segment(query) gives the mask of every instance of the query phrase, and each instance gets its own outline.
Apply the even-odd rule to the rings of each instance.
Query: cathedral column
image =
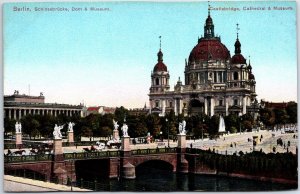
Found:
[[[21,119],[22,115],[22,110],[20,109],[16,110],[18,111],[18,117],[16,118]]]
[[[214,99],[215,98],[211,97],[211,107],[210,105],[211,110],[210,111],[211,115],[209,116],[213,116],[214,114],[214,107],[215,107],[214,103]]]
[[[174,107],[175,115],[178,115],[177,103],[177,99],[175,97],[174,103]]]
[[[16,121],[16,109],[14,109],[14,118]]]
[[[179,103],[179,114],[183,113],[182,112],[182,100],[180,99],[178,99]]]
[[[246,114],[246,96],[244,96],[243,99],[243,105],[242,114]]]
[[[225,100],[225,108],[226,114],[224,115],[228,116],[228,100],[226,95]]]
[[[10,120],[11,118],[11,111],[13,110],[9,109],[8,110],[8,116]]]
[[[167,100],[163,99],[162,102],[162,116],[165,116],[165,108],[166,106],[165,101]]]
[[[207,99],[208,98],[204,97],[204,111],[207,116],[208,104]]]

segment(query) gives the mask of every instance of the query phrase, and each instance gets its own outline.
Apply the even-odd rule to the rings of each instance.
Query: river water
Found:
[[[212,175],[199,175],[179,174],[171,172],[171,171],[154,168],[144,168],[138,171],[134,180],[114,179],[109,180],[107,179],[98,179],[96,183],[96,187],[94,188],[95,184],[93,185],[91,180],[90,184],[83,187],[88,187],[93,188],[93,190],[102,191],[154,191],[158,192],[171,191],[273,191],[290,190],[297,189],[297,186],[282,184],[249,180],[234,178],[224,177],[220,177]]]

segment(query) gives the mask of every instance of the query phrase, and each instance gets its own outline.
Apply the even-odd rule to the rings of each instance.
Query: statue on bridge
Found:
[[[75,123],[73,122],[69,122],[68,125],[68,132],[73,132],[73,126],[75,126]]]
[[[123,133],[123,137],[129,137],[128,134],[128,127],[126,123],[123,123],[123,127],[122,125],[121,129]]]
[[[182,135],[186,135],[186,130],[185,129],[186,125],[186,121],[184,120],[180,123],[179,121],[179,134]]]
[[[55,123],[54,132],[53,130],[53,135],[54,139],[61,139],[62,137],[61,131],[59,130],[63,129],[64,125],[59,126],[56,124]]]
[[[20,122],[16,122],[15,127],[16,133],[21,133],[22,128],[21,123],[22,122],[18,123]]]
[[[114,130],[118,130],[119,124],[118,126],[118,121],[116,121],[113,119]]]

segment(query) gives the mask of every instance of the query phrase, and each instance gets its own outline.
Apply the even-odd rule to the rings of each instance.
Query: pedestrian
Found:
[[[190,143],[190,147],[192,150],[192,143]]]

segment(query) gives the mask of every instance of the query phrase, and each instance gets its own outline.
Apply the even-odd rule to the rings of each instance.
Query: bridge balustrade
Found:
[[[157,148],[153,149],[142,149],[132,150],[131,153],[133,155],[141,155],[154,154],[169,153],[176,153],[176,148]]]
[[[100,151],[98,152],[91,152],[73,153],[65,153],[64,155],[64,159],[67,160],[72,160],[89,159],[105,158],[112,157],[118,157],[120,155],[119,152],[120,151]]]
[[[18,156],[5,156],[4,159],[4,163],[15,163],[28,162],[45,161],[51,161],[53,156],[52,154],[46,154],[42,155],[34,155]]]

